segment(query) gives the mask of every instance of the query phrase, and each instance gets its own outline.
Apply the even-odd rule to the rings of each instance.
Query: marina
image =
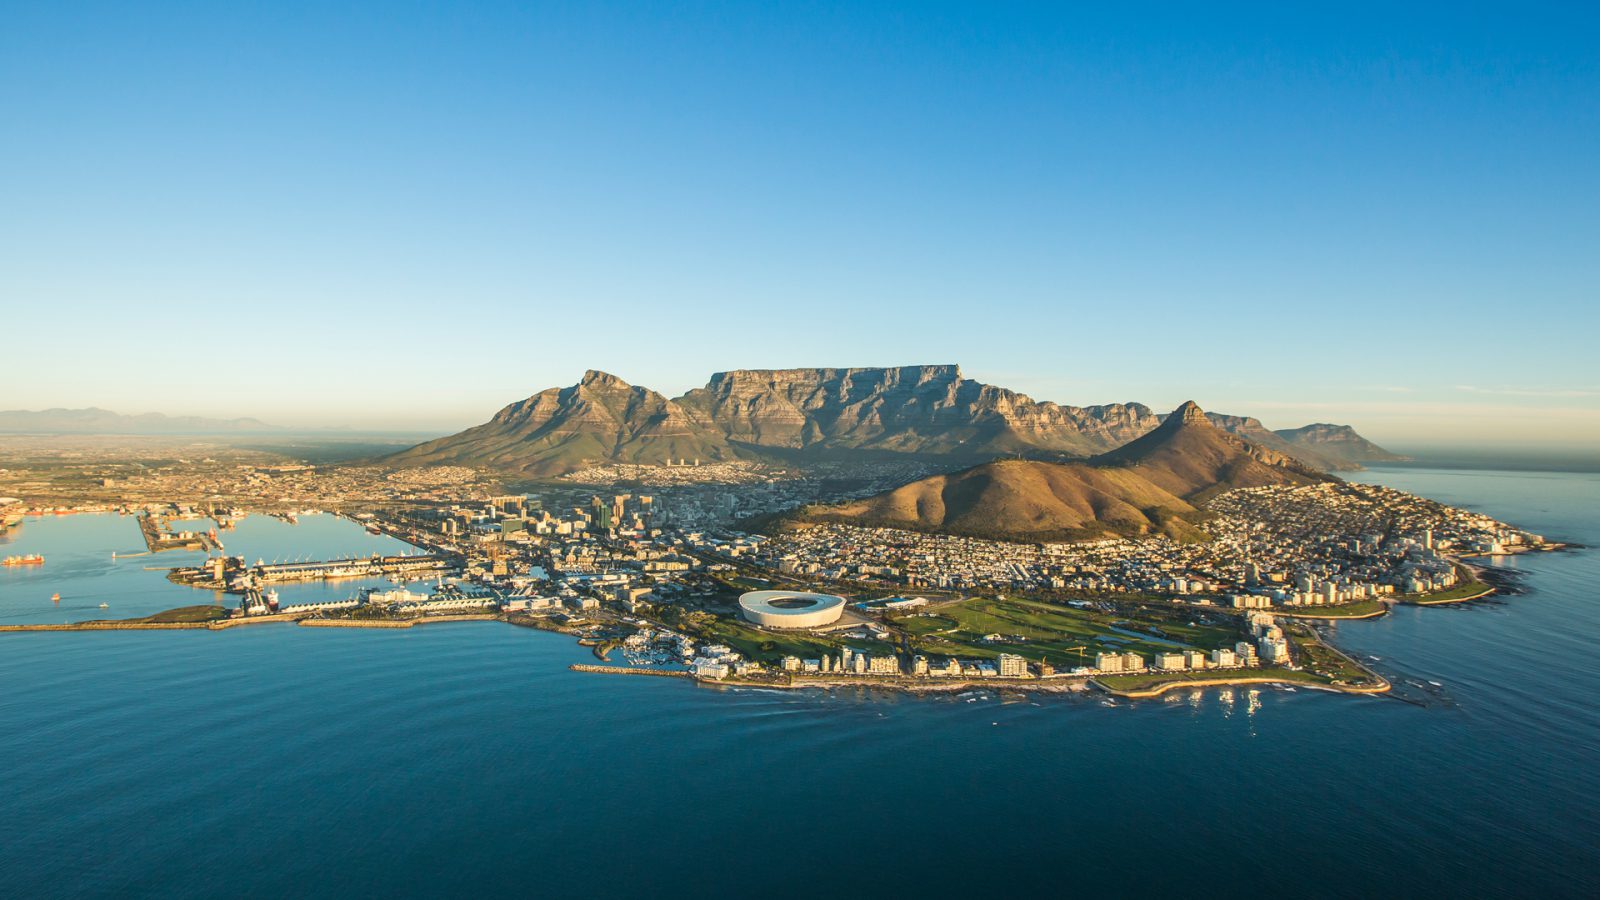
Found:
[[[109,608],[120,618],[146,616],[179,607],[201,604],[235,607],[240,596],[209,587],[199,589],[174,582],[167,576],[173,568],[199,566],[207,557],[199,550],[174,549],[155,555],[131,548],[143,545],[142,526],[134,516],[109,513],[29,516],[0,536],[0,554],[17,556],[42,555],[49,564],[0,568],[0,624],[61,623],[103,618]],[[387,535],[373,535],[349,519],[324,513],[300,516],[298,526],[267,515],[239,519],[229,534],[230,549],[256,559],[371,557],[415,557],[423,552]],[[395,587],[387,578],[356,575],[342,580],[291,580],[273,586],[284,605],[347,600],[366,588]],[[404,583],[422,585],[422,579],[402,579]],[[167,565],[151,564],[157,558]]]

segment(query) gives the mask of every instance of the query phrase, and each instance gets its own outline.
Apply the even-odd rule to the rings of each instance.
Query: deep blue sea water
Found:
[[[1583,552],[1517,558],[1528,592],[1496,603],[1401,611],[1380,621],[1341,624],[1336,640],[1400,681],[1413,701],[1267,689],[1202,690],[1108,709],[1096,698],[926,699],[887,694],[716,690],[673,680],[573,674],[565,666],[593,658],[565,637],[486,622],[367,632],[269,625],[218,632],[0,634],[0,896],[263,896],[820,897],[1184,892],[1196,896],[1594,896],[1600,871],[1600,652],[1600,555]],[[1393,470],[1362,476],[1486,511],[1548,535],[1600,546],[1600,476]],[[36,598],[0,581],[0,616]]]

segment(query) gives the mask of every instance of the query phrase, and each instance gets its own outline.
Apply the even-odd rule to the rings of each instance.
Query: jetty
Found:
[[[610,674],[662,677],[687,678],[692,677],[692,673],[686,670],[667,670],[617,666],[586,664],[572,664],[568,668],[573,671]]]
[[[150,513],[146,513],[138,516],[138,523],[149,553],[155,553],[167,550],[203,550],[209,552],[221,550],[223,546],[212,535],[201,532],[170,532],[166,518]]]

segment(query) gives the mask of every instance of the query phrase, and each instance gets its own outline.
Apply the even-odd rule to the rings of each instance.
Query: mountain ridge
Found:
[[[1163,420],[1157,429],[1090,461],[1098,467],[1132,469],[1167,491],[1194,502],[1234,488],[1286,484],[1306,484],[1336,479],[1280,451],[1256,444],[1214,425],[1209,417],[1192,401],[1188,401]]]
[[[1350,426],[1325,423],[1315,423],[1292,429],[1282,429],[1274,432],[1297,455],[1311,455],[1329,461],[1328,468],[1358,468],[1364,462],[1388,462],[1407,461],[1409,457],[1393,453],[1373,443],[1360,435]]]
[[[771,519],[779,527],[825,522],[884,527],[1014,541],[1057,541],[1095,538],[1110,534],[1129,536],[1160,534],[1178,540],[1204,540],[1205,501],[1219,493],[1239,487],[1298,485],[1337,480],[1273,450],[1255,445],[1216,426],[1197,405],[1189,401],[1167,416],[1157,429],[1121,448],[1085,463],[1006,459],[990,461],[959,472],[928,476],[868,498],[835,504],[817,504]]]
[[[588,370],[575,386],[547,389],[503,408],[487,422],[385,458],[399,466],[444,463],[479,465],[535,477],[557,476],[589,465],[618,462],[660,464],[668,460],[786,459],[827,458],[847,454],[907,454],[976,461],[1007,456],[1083,460],[1118,448],[1158,428],[1164,420],[1145,405],[1131,402],[1081,407],[1036,400],[1025,394],[966,378],[955,364],[919,366],[728,370],[712,374],[705,385],[672,399],[599,370]],[[1290,442],[1249,417],[1213,415],[1214,424],[1279,453],[1295,455]],[[1304,460],[1316,467],[1329,464],[1307,441]]]
[[[40,410],[0,410],[0,433],[19,434],[116,434],[139,435],[243,433],[267,433],[283,431],[282,427],[269,424],[253,418],[222,419],[194,416],[169,416],[159,413],[128,415],[97,407],[75,408],[56,407]]]

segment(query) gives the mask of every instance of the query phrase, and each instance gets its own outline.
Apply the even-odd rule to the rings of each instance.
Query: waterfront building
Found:
[[[1001,677],[1027,677],[1028,673],[1027,664],[1025,658],[1019,655],[1001,653],[998,659],[998,672]]]
[[[1268,663],[1279,664],[1287,663],[1290,658],[1287,641],[1279,637],[1262,637],[1260,644],[1260,657]]]
[[[279,611],[285,614],[301,614],[354,608],[362,604],[358,598],[341,600],[305,603],[286,606]]]
[[[895,675],[900,674],[900,665],[898,659],[891,655],[873,655],[868,660],[866,674]]]
[[[721,679],[728,676],[730,669],[727,664],[713,659],[703,658],[698,658],[694,661],[693,670],[695,675],[702,678]]]

